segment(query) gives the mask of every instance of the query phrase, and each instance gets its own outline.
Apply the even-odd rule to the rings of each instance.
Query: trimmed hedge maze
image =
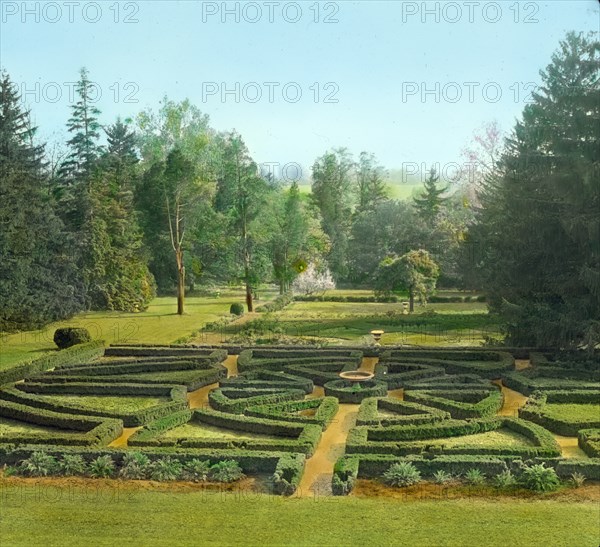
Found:
[[[0,375],[4,385],[0,391],[0,463],[13,465],[42,450],[60,459],[68,455],[80,456],[90,465],[99,458],[108,457],[118,474],[132,453],[141,453],[152,468],[219,469],[235,461],[246,475],[267,474],[274,493],[289,495],[296,491],[303,475],[305,463],[319,448],[323,431],[335,421],[340,404],[355,405],[356,422],[347,436],[345,455],[336,463],[332,479],[333,494],[349,494],[358,478],[381,478],[394,463],[409,463],[426,479],[446,473],[490,477],[510,471],[517,473],[529,464],[543,463],[564,478],[573,473],[600,480],[600,446],[599,385],[593,359],[578,361],[576,355],[532,354],[532,367],[516,372],[512,353],[481,350],[429,350],[286,347],[236,348],[238,374],[230,377],[224,364],[228,351],[217,347],[125,345],[107,347],[95,342],[72,347]],[[374,378],[357,386],[340,379],[339,373],[361,369],[364,357],[378,356]],[[530,396],[516,417],[501,416],[506,387]],[[577,438],[588,459],[563,458],[555,434]],[[138,428],[118,441],[125,426]],[[164,477],[182,476],[165,471]],[[490,380],[502,380],[503,386]]]

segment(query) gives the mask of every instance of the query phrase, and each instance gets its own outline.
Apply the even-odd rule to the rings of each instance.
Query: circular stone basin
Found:
[[[373,373],[365,371],[355,370],[357,371],[348,371],[339,373],[340,378],[354,382],[359,382],[363,381],[370,380],[374,377]]]
[[[363,380],[359,382],[340,379],[327,382],[324,386],[324,391],[326,396],[333,396],[337,398],[340,403],[360,404],[364,398],[372,397],[382,397],[387,395],[387,384],[377,380]]]

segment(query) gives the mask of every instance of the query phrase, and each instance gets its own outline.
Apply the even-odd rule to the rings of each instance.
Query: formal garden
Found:
[[[44,25],[61,3],[2,2],[2,65],[0,69],[0,544],[5,545],[347,545],[596,547],[600,541],[600,135],[599,34],[579,14],[580,3],[486,3],[475,33],[449,21],[449,12],[469,6],[469,17],[478,15],[478,2],[285,2],[285,32],[247,22],[248,11],[277,10],[278,2],[124,2],[84,4],[111,17],[92,28],[79,23]],[[269,84],[269,100],[249,100],[243,74]],[[60,81],[69,89],[68,100],[37,99]],[[312,81],[297,101],[271,97],[301,86]],[[442,79],[465,80],[469,92],[453,100],[445,93],[462,86]],[[141,25],[112,27],[139,10]],[[312,18],[290,26],[289,7]],[[490,32],[491,8],[505,18]],[[426,12],[417,27],[407,21],[421,10]],[[220,25],[203,20],[225,10]],[[544,25],[520,25],[530,21],[540,11]],[[327,9],[345,13],[335,26]],[[68,49],[49,47],[56,36]],[[564,35],[550,48],[544,39]],[[437,27],[423,25],[434,14]],[[495,102],[486,91],[501,90]],[[583,10],[597,17],[597,5]],[[35,14],[36,30],[25,20]]]

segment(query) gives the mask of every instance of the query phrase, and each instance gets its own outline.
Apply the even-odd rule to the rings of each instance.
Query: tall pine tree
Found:
[[[69,242],[64,236],[63,225],[54,213],[47,189],[47,175],[43,157],[43,146],[35,144],[35,129],[31,126],[28,112],[22,109],[20,96],[7,74],[3,73],[0,78],[0,330],[28,329],[42,325],[50,321],[68,317],[82,308],[82,288],[79,282],[76,269],[69,252]]]

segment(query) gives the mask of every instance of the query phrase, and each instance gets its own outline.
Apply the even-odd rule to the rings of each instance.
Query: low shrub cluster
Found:
[[[207,481],[228,483],[238,481],[245,476],[238,462],[234,460],[223,460],[213,463],[195,458],[188,461],[182,461],[176,457],[166,456],[152,460],[145,454],[140,452],[129,452],[124,455],[120,465],[108,454],[99,455],[87,462],[82,455],[65,453],[57,456],[41,451],[36,451],[13,468],[17,474],[31,477],[50,476],[81,476],[95,478],[121,478],[131,480],[149,480],[162,481],[185,480],[197,482]]]

